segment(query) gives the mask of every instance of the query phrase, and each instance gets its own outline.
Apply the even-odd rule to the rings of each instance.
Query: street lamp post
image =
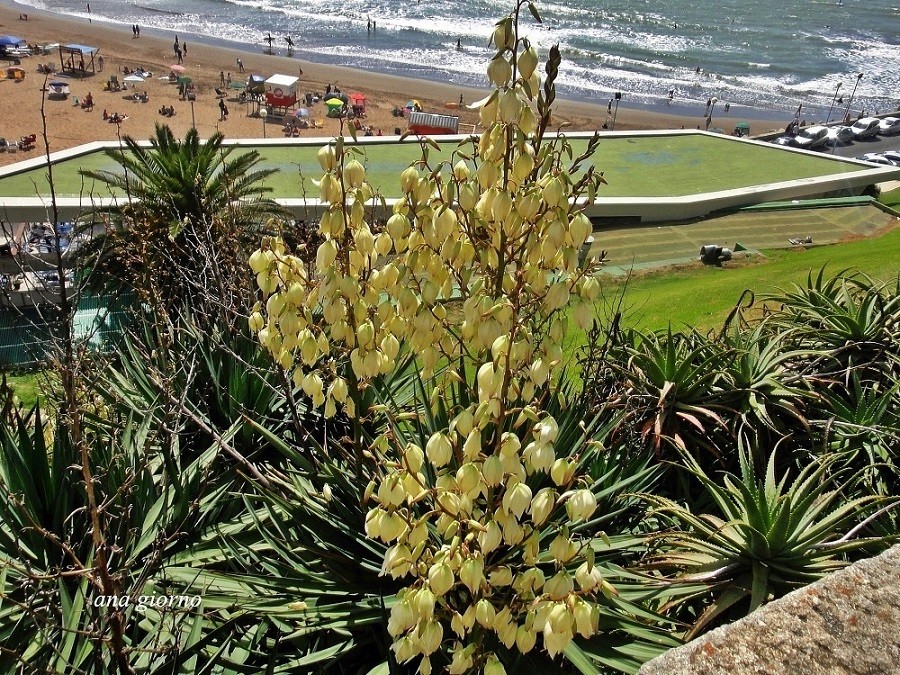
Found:
[[[615,109],[613,115],[611,131],[612,129],[614,132],[619,104],[622,97],[622,92],[616,92],[614,97],[615,99]]]
[[[268,110],[264,107],[260,106],[258,113],[262,121],[263,134],[263,138],[266,139],[266,119],[268,114]]]
[[[826,126],[830,122],[832,111],[833,111],[836,99],[837,99],[838,93],[842,85],[842,82],[838,82],[834,94],[831,105],[826,121]]]
[[[711,105],[709,113],[707,118],[706,129],[708,130],[712,123],[713,112],[716,105],[718,101],[718,97],[711,97]]]
[[[864,75],[863,73],[858,73],[855,83],[846,107],[844,118],[846,120],[849,116],[850,110],[854,96],[860,81]]]
[[[195,120],[195,115],[194,106],[197,95],[192,92],[187,93],[187,98],[190,104],[191,110],[192,128],[196,129]]]

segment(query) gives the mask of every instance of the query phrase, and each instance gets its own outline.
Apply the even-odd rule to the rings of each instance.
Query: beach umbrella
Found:
[[[134,74],[127,75],[123,79],[124,82],[129,82],[133,83],[140,82],[145,82],[144,78],[138,75]]]
[[[178,64],[174,64],[169,66],[170,70],[176,72],[180,73],[185,71],[187,69],[183,66]]]
[[[294,116],[298,118],[309,118],[309,110],[306,108],[299,108],[293,112]]]

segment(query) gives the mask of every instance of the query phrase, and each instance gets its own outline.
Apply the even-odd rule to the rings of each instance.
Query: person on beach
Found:
[[[138,39],[140,36],[140,30],[141,30],[139,25],[136,25],[136,32]]]
[[[612,112],[612,107],[613,99],[610,99],[607,106],[608,114],[611,114]]]
[[[182,43],[182,51],[184,56],[187,56],[188,51],[187,49],[187,45],[186,43]]]
[[[371,19],[367,18],[367,33],[371,33]]]
[[[224,71],[220,71],[220,77],[221,87],[225,88],[226,84],[225,75]]]
[[[136,25],[132,25],[133,38],[134,40],[137,36],[137,34]]]
[[[103,56],[99,54],[98,59],[98,63],[99,71],[103,71],[104,69],[104,63],[105,61]]]
[[[232,79],[231,74],[229,71],[226,76],[226,84],[229,88],[231,85]]]
[[[88,15],[89,21],[89,23],[92,23],[90,2],[89,4],[88,2],[86,7]]]
[[[458,38],[457,41],[456,49],[459,51],[462,49],[461,44],[461,38]]]
[[[227,107],[223,99],[219,99],[220,117],[220,121],[224,121],[227,117],[228,111]]]
[[[239,73],[245,73],[244,64],[241,58],[237,58],[236,60],[238,68]]]

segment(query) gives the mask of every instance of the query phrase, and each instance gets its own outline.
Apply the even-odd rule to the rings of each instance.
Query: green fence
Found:
[[[47,361],[51,358],[61,332],[58,309],[51,305],[45,305],[39,308],[0,308],[0,368],[31,366]],[[73,328],[75,339],[86,342],[91,348],[104,350],[121,335],[130,313],[131,297],[89,296],[81,298],[73,318]]]

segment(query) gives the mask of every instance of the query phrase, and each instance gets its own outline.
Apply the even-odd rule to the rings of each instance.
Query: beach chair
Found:
[[[226,93],[223,89],[219,88],[215,88],[214,90],[217,98],[225,98],[227,94]]]

